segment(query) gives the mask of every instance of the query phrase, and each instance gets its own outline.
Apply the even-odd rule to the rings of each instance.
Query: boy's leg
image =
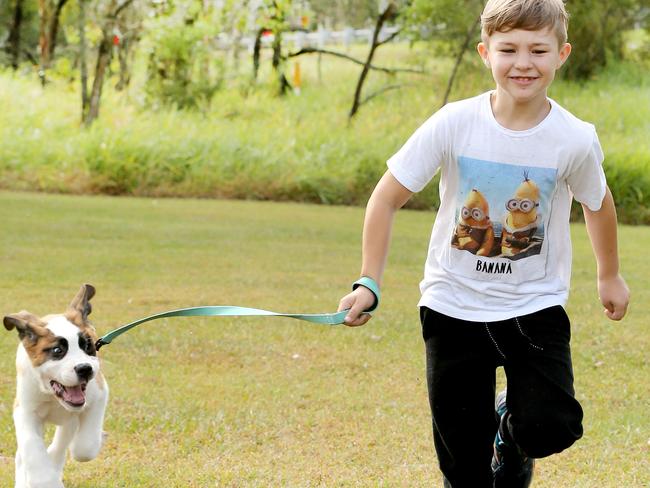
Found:
[[[526,455],[535,458],[542,458],[566,449],[582,436],[582,409],[575,396],[570,348],[570,322],[563,308],[559,306],[514,319],[514,327],[510,329],[504,350],[507,357],[504,365],[508,384],[506,401],[507,413],[502,420],[501,431],[521,448]]]
[[[495,408],[497,413],[501,419],[498,432],[495,438],[494,453],[492,461],[492,468],[494,475],[494,488],[528,488],[531,484],[534,472],[535,460],[524,453],[516,444],[509,434],[507,426],[506,416],[508,415],[506,401],[506,390],[504,390],[497,395],[495,402]]]
[[[493,345],[481,324],[451,318],[423,307],[421,313],[423,336],[426,346],[427,378],[433,425],[434,442],[441,471],[446,478],[445,486],[455,488],[492,488],[493,481],[491,467],[492,447],[498,423],[494,410],[495,384],[495,371],[498,361]]]

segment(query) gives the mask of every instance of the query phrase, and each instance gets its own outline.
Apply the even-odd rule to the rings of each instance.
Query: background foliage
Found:
[[[194,5],[183,8],[169,9],[169,13],[156,16],[146,22],[144,26],[147,36],[143,48],[144,54],[147,58],[147,82],[144,89],[149,101],[152,105],[162,104],[176,106],[180,108],[192,108],[208,103],[223,81],[224,73],[223,60],[211,54],[214,48],[210,40],[214,32],[214,15],[200,15],[198,7]]]
[[[389,158],[423,120],[439,107],[448,86],[453,101],[492,88],[491,78],[477,62],[473,47],[478,39],[476,19],[482,8],[482,0],[462,0],[462,7],[450,0],[396,1],[397,13],[388,26],[401,31],[397,40],[376,50],[375,60],[367,61],[369,32],[386,1],[198,0],[115,1],[43,0],[61,18],[52,59],[45,65],[39,53],[40,20],[37,0],[8,0],[0,4],[0,60],[5,66],[0,74],[0,123],[0,187],[61,192],[292,200],[362,206]],[[623,222],[650,223],[650,153],[647,136],[650,117],[648,0],[600,1],[570,0],[572,55],[550,95],[598,129],[607,156],[606,170]],[[97,81],[101,56],[109,56],[96,102],[103,100],[100,116],[89,129],[79,126],[84,65]],[[315,34],[328,26],[366,28],[353,43],[329,33],[329,43],[316,45],[338,54],[320,53],[295,56],[302,44],[295,35]],[[361,68],[350,59],[388,70],[372,70],[362,91],[368,101],[353,121],[346,118]],[[413,208],[436,208],[438,191],[434,183],[410,202]],[[21,12],[19,62],[14,70],[11,34],[19,7]],[[290,91],[301,83],[300,97]]]

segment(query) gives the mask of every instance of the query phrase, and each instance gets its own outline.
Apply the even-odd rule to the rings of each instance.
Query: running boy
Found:
[[[570,323],[563,307],[568,298],[571,261],[569,220],[571,196],[582,204],[588,232],[597,261],[598,292],[607,316],[614,321],[624,318],[630,295],[618,265],[615,206],[602,169],[603,154],[593,125],[580,120],[547,97],[547,89],[572,50],[567,41],[568,18],[562,0],[488,0],[482,15],[482,36],[477,51],[495,79],[496,90],[445,106],[426,121],[388,162],[388,169],[369,199],[364,224],[362,278],[340,303],[339,309],[350,309],[345,322],[353,327],[368,322],[370,315],[361,313],[376,306],[395,213],[441,169],[440,206],[433,228],[421,289],[420,312],[426,351],[428,388],[432,414],[434,443],[446,488],[516,488],[530,486],[534,459],[561,452],[581,437],[583,412],[574,394],[570,346]],[[504,366],[508,389],[495,398],[495,368]]]

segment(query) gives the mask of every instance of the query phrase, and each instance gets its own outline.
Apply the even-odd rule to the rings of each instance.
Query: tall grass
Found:
[[[403,88],[372,99],[350,124],[347,117],[359,67],[342,60],[322,57],[320,71],[317,56],[302,57],[287,63],[288,74],[296,61],[301,64],[304,81],[301,96],[275,97],[271,74],[264,71],[256,88],[240,77],[231,79],[206,107],[194,112],[165,108],[153,109],[144,102],[142,85],[147,80],[136,81],[126,93],[106,89],[100,119],[89,131],[80,128],[77,86],[56,78],[43,91],[33,76],[0,74],[0,126],[0,185],[5,188],[61,192],[288,200],[341,204],[362,204],[385,167],[385,160],[394,153],[418,125],[440,106],[450,60],[435,60],[425,46],[390,45],[382,47],[374,64],[394,67],[407,62],[424,67],[428,76],[371,74],[365,95],[390,84],[403,83]],[[650,223],[650,143],[646,137],[650,130],[650,86],[642,66],[616,65],[599,78],[582,85],[557,80],[550,95],[579,116],[596,124],[607,156],[606,168],[624,222]],[[452,97],[458,99],[491,88],[490,75],[470,60],[464,64]],[[411,201],[413,208],[433,208],[437,203],[435,183]],[[365,49],[357,46],[351,54],[362,58]]]

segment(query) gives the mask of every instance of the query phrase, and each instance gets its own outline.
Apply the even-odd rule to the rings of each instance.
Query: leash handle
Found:
[[[381,295],[379,286],[377,282],[372,278],[368,276],[363,276],[353,283],[352,288],[354,290],[360,286],[362,286],[366,288],[372,292],[375,298],[375,303],[368,309],[364,312],[371,312],[375,310],[379,305]]]
[[[286,317],[305,321],[318,324],[333,325],[338,325],[344,323],[345,317],[348,311],[344,310],[336,313],[312,314],[302,314],[280,313],[259,309],[235,306],[201,306],[195,307],[172,310],[142,318],[120,327],[106,334],[98,339],[95,346],[98,351],[103,345],[109,344],[117,337],[131,329],[143,323],[157,319],[169,317],[208,316],[263,316]]]

